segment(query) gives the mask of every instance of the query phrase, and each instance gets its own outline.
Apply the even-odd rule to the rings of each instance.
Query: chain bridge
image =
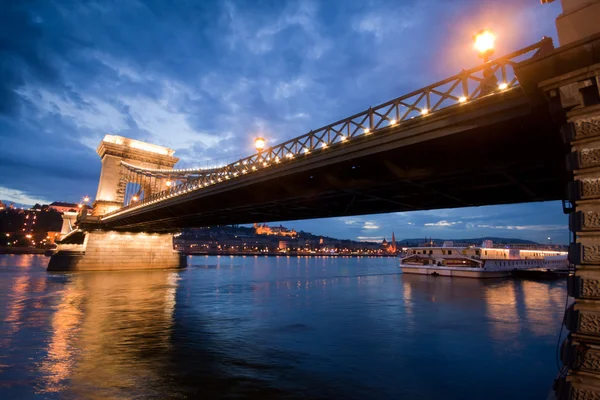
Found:
[[[300,219],[550,200],[563,199],[568,176],[563,165],[555,160],[564,158],[565,146],[557,132],[546,103],[524,90],[518,70],[519,63],[537,58],[553,49],[551,38],[546,38],[533,45],[467,70],[349,117],[217,168],[197,169],[152,168],[141,158],[122,156],[129,150],[146,151],[146,157],[172,158],[171,163],[162,159],[162,165],[173,165],[172,150],[108,135],[98,149],[102,157],[120,157],[118,168],[119,181],[107,182],[103,171],[100,187],[120,185],[122,194],[115,203],[100,190],[95,201],[111,203],[98,216],[97,222],[109,229],[157,232],[197,226]]]

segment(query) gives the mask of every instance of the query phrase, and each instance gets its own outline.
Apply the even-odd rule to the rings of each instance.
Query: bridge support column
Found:
[[[567,158],[567,167],[573,174],[573,179],[568,188],[568,197],[571,203],[570,210],[569,227],[573,234],[573,239],[569,251],[569,260],[575,267],[575,275],[569,278],[568,294],[575,299],[565,314],[564,325],[570,332],[561,349],[561,357],[564,368],[564,372],[557,386],[558,399],[600,399],[600,64],[595,64],[583,69],[572,71],[539,84],[546,93],[554,110],[569,110],[566,114],[566,123],[562,125],[561,131],[566,142],[570,144],[571,150]]]
[[[165,269],[182,268],[186,266],[186,256],[173,249],[173,233],[130,233],[126,232],[94,230],[87,232],[77,232],[58,245],[57,253],[52,256],[48,265],[48,271],[85,271],[108,270]]]

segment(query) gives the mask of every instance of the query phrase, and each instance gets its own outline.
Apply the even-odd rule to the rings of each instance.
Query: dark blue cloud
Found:
[[[490,27],[498,33],[499,54],[517,49],[554,33],[554,19],[560,10],[558,4],[544,5],[517,0],[497,1],[372,0],[314,1],[157,1],[7,1],[0,16],[0,194],[4,190],[38,199],[78,201],[84,194],[95,194],[100,164],[94,149],[107,132],[173,147],[183,166],[205,165],[206,160],[232,160],[252,151],[252,138],[259,133],[274,142],[291,138],[443,78],[478,62],[471,48],[471,34],[482,27]],[[443,234],[448,237],[497,232],[542,239],[548,230],[565,223],[558,204],[544,205],[523,205],[477,209],[452,210],[445,212],[362,217],[355,220],[331,219],[326,225],[309,221],[294,223],[310,230],[342,237],[376,237],[406,228],[406,236]]]

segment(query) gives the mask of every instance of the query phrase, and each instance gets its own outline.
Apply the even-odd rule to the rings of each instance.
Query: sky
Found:
[[[472,46],[472,34],[485,27],[497,33],[497,54],[505,54],[550,36],[557,44],[554,20],[561,10],[559,2],[542,5],[536,0],[328,0],[312,1],[290,0],[162,0],[85,0],[5,1],[0,16],[0,199],[27,204],[67,201],[77,202],[96,192],[101,164],[95,150],[107,132],[173,148],[182,168],[220,164],[253,153],[253,139],[260,134],[272,145],[353,114],[449,76],[480,62]],[[557,243],[568,243],[567,219],[559,202],[539,203],[284,222],[291,228],[341,238],[378,241],[395,231],[397,238],[432,237],[441,238],[510,237]]]

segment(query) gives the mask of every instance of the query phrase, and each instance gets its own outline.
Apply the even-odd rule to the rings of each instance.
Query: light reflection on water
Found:
[[[554,350],[565,298],[565,282],[451,279],[399,274],[396,259],[357,258],[229,257],[193,257],[191,267],[181,272],[159,271],[48,274],[43,270],[48,259],[40,256],[0,256],[0,398],[91,398],[307,398],[372,399],[401,398],[545,398],[555,374]]]

